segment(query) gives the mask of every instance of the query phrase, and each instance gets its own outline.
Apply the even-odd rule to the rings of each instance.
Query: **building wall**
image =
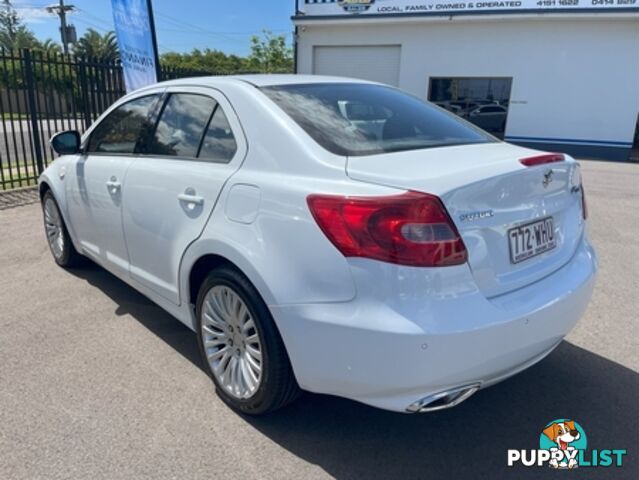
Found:
[[[632,143],[639,109],[639,16],[609,17],[595,14],[576,17],[539,15],[513,18],[501,17],[459,17],[411,21],[401,20],[387,21],[367,20],[298,22],[298,73],[313,73],[313,46],[401,45],[399,87],[424,99],[428,93],[429,77],[513,77],[511,99],[506,129],[506,139],[542,148],[549,147],[582,155],[626,160]]]

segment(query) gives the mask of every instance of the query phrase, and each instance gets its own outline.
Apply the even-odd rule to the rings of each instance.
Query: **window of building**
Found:
[[[481,128],[492,133],[502,139],[505,131],[511,92],[512,79],[505,77],[440,77],[430,79],[428,99],[440,106],[470,121]]]

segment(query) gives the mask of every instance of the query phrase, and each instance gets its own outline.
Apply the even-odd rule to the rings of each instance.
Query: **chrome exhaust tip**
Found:
[[[437,411],[453,407],[461,403],[466,400],[479,390],[481,384],[477,383],[451,389],[430,395],[419,400],[407,407],[406,411],[410,413],[421,413]]]

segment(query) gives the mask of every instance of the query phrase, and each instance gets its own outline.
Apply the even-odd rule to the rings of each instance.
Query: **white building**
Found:
[[[436,102],[505,137],[509,141],[548,150],[568,152],[577,156],[626,160],[637,145],[639,106],[639,0],[494,0],[477,2],[433,0],[299,0],[293,20],[296,27],[296,68],[298,73],[328,74],[369,79],[397,86],[413,94]]]

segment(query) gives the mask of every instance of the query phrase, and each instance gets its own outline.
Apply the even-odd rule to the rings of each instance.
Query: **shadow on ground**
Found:
[[[337,479],[413,479],[544,478],[548,475],[568,475],[580,478],[639,479],[639,374],[618,364],[565,341],[544,361],[510,380],[480,392],[463,404],[453,409],[424,415],[408,415],[382,411],[353,402],[329,396],[305,394],[295,404],[266,417],[244,419],[254,428],[301,459],[317,465]],[[557,418],[570,418],[579,422],[587,433],[588,449],[628,449],[623,468],[580,469],[569,473],[556,473],[544,468],[507,468],[506,449],[533,449],[538,447],[539,436],[545,424]],[[202,368],[195,336],[191,331],[144,297],[99,267],[92,265],[73,273],[106,293],[118,304],[116,315],[129,314],[199,368]]]

